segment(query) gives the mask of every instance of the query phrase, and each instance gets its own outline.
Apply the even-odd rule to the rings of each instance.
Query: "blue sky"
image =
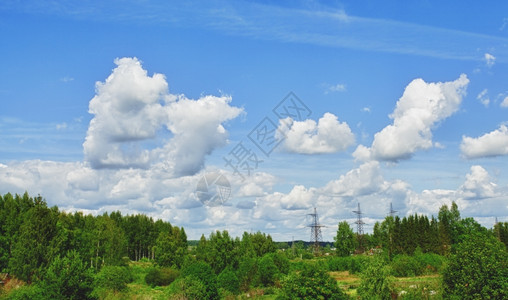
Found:
[[[0,74],[0,192],[42,194],[49,203],[70,211],[83,210],[94,214],[114,210],[130,213],[141,212],[187,228],[191,239],[218,229],[229,229],[235,236],[249,230],[269,232],[278,240],[309,237],[307,215],[315,205],[325,226],[323,237],[331,241],[339,221],[355,221],[352,212],[359,201],[365,213],[368,230],[387,213],[390,201],[401,216],[411,213],[436,214],[440,206],[456,200],[464,216],[473,217],[489,228],[496,217],[501,221],[508,221],[508,72],[508,5],[501,1],[487,4],[431,1],[331,1],[192,1],[183,3],[163,1],[6,1],[0,2],[0,54],[4,58]],[[199,179],[216,171],[230,180],[233,195],[224,206],[202,206],[194,192]],[[280,144],[266,157],[248,137],[266,117],[276,125]],[[256,168],[242,177],[224,162],[240,143],[260,160]],[[291,91],[311,112],[303,118],[281,118],[272,111]]]

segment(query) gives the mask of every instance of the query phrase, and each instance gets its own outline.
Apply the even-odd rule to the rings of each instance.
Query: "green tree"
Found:
[[[282,280],[282,284],[281,293],[277,299],[329,299],[333,300],[348,299],[348,297],[340,288],[337,284],[336,280],[331,277],[330,276],[325,269],[315,264],[305,264],[303,268],[300,272],[295,272],[291,273]]]
[[[71,251],[63,258],[57,257],[53,260],[46,270],[41,283],[40,284],[48,298],[55,299],[89,299],[93,283],[93,273],[91,269],[87,268],[76,251]]]
[[[453,299],[508,299],[508,254],[504,245],[498,241],[491,234],[483,233],[475,233],[466,237],[456,248],[456,252],[450,258],[448,265],[443,272],[444,293]]]
[[[239,265],[237,272],[237,276],[239,280],[240,290],[244,292],[248,290],[257,273],[257,260],[253,257],[244,256],[240,258]]]
[[[339,256],[348,256],[352,254],[355,249],[355,237],[353,231],[350,227],[346,220],[338,224],[338,228],[337,233],[335,238],[335,242],[336,254]]]
[[[373,299],[377,300],[392,299],[393,283],[393,278],[390,274],[390,270],[381,257],[374,257],[371,261],[367,267],[361,274],[361,282],[358,288],[358,293],[362,299]]]
[[[35,206],[26,213],[24,222],[20,227],[17,240],[12,249],[12,256],[9,262],[9,269],[15,276],[25,281],[31,281],[40,277],[42,269],[46,267],[50,260],[52,251],[51,246],[52,241],[57,232],[56,221],[57,223],[57,211],[48,208],[45,201],[41,197],[35,198]]]
[[[259,272],[259,276],[261,283],[265,286],[273,285],[276,279],[276,277],[278,273],[278,269],[274,262],[272,257],[270,254],[266,254],[260,259],[258,268]]]
[[[238,294],[239,292],[239,281],[237,276],[231,267],[227,267],[219,274],[217,278],[218,286],[223,289],[228,291],[234,294]]]
[[[156,261],[159,265],[168,267],[173,266],[180,268],[182,266],[184,257],[187,252],[187,243],[186,236],[184,230],[177,227],[172,227],[171,232],[161,232],[158,237],[156,243],[155,257]]]

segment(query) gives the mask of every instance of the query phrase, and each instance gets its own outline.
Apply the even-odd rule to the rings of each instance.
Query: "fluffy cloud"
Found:
[[[500,128],[477,138],[473,138],[465,136],[463,136],[461,145],[460,147],[463,155],[468,158],[473,159],[471,158],[487,157],[503,155],[508,155],[508,129],[506,125],[501,125]]]
[[[471,167],[470,173],[466,175],[466,179],[463,185],[459,188],[459,192],[461,196],[465,199],[473,199],[475,200],[485,198],[490,198],[498,196],[497,185],[493,183],[487,171],[483,167],[476,165]]]
[[[450,116],[457,111],[461,103],[469,81],[466,75],[462,74],[457,80],[449,82],[427,83],[421,79],[415,79],[407,86],[402,96],[397,102],[395,110],[390,116],[393,120],[393,124],[387,126],[379,132],[375,134],[371,148],[362,147],[358,148],[359,153],[354,154],[355,158],[395,161],[410,158],[416,151],[429,149],[433,146],[431,130],[443,120]]]
[[[355,137],[347,123],[343,122],[339,122],[338,117],[330,113],[326,113],[318,120],[318,124],[314,120],[294,121],[290,117],[280,121],[279,128],[277,132],[277,138],[284,138],[283,145],[285,149],[290,152],[306,154],[313,154],[332,153],[344,150],[355,142]]]
[[[94,115],[90,123],[84,145],[85,160],[94,168],[147,168],[153,163],[163,163],[168,170],[177,176],[195,174],[203,167],[205,156],[226,143],[227,133],[222,123],[239,115],[243,109],[230,106],[231,98],[224,96],[219,97],[205,96],[197,100],[188,99],[183,95],[175,96],[168,93],[168,85],[163,75],[159,74],[148,76],[147,71],[143,69],[139,60],[135,58],[115,59],[116,67],[106,81],[96,83],[96,96],[90,101],[89,112]]]
[[[385,183],[381,173],[379,162],[375,161],[371,161],[361,165],[361,166],[348,172],[344,175],[342,175],[336,180],[329,182],[323,190],[327,193],[334,194],[339,196],[348,197],[355,197],[374,193],[384,189]]]
[[[89,126],[86,139],[83,145],[85,158],[94,168],[109,167],[135,167],[146,166],[149,162],[149,152],[140,148],[138,141],[154,138],[164,121],[166,116],[160,102],[167,93],[168,86],[163,75],[155,73],[151,78],[142,67],[140,61],[135,58],[123,58],[114,60],[117,66],[103,84],[102,82],[96,82],[96,96],[90,101],[89,112],[94,115]]]

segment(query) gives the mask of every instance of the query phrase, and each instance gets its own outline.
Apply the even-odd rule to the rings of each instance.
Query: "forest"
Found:
[[[334,242],[319,247],[301,242],[274,242],[270,235],[261,232],[245,233],[240,237],[232,237],[227,230],[213,232],[197,241],[188,241],[184,228],[140,214],[126,216],[117,211],[96,216],[80,212],[68,213],[47,205],[43,197],[8,193],[0,197],[0,299],[295,299],[508,299],[508,222],[497,222],[493,228],[485,228],[472,218],[462,218],[456,204],[441,206],[437,217],[416,214],[403,217],[390,216],[375,224],[372,234],[357,235],[346,221],[338,220],[337,232]]]

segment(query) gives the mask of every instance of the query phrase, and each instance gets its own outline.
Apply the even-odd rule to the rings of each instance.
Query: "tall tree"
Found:
[[[355,249],[355,236],[353,231],[350,227],[347,221],[343,221],[338,224],[338,228],[337,233],[335,238],[335,242],[336,254],[339,256],[348,256],[352,254]]]
[[[57,232],[57,225],[56,227],[57,217],[55,211],[48,208],[45,201],[40,196],[34,199],[35,206],[28,211],[24,221],[19,230],[18,238],[12,249],[12,257],[9,262],[9,269],[15,276],[25,281],[32,281],[32,279],[40,277],[42,269],[46,267],[51,258],[49,254],[53,252],[51,248],[51,243]]]

